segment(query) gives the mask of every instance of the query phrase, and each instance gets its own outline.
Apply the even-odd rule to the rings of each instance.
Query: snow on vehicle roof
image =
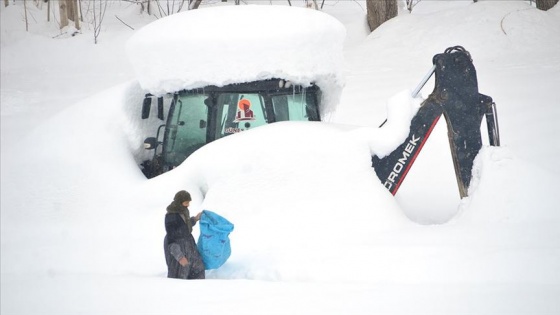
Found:
[[[332,16],[313,9],[274,5],[245,5],[243,6],[220,6],[187,11],[169,16],[151,23],[135,33],[127,44],[127,52],[142,88],[155,95],[160,95],[185,89],[199,88],[209,85],[221,86],[229,84],[276,78],[289,80],[296,84],[308,85],[313,82],[323,90],[323,109],[337,104],[343,82],[342,76],[343,62],[343,45],[346,34],[345,27]]]

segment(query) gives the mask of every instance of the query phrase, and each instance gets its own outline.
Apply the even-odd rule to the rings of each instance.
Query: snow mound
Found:
[[[318,11],[295,7],[247,5],[215,7],[189,11],[172,15],[154,22],[140,29],[127,43],[127,51],[142,88],[155,95],[212,85],[218,86],[274,78],[286,79],[298,84],[307,85],[314,82],[327,94],[325,100],[335,103],[342,87],[343,45],[346,32],[344,26],[332,16]]]
[[[235,224],[236,230],[231,234],[232,254],[224,268],[208,273],[208,278],[237,278],[267,280],[312,280],[349,279],[345,269],[332,272],[341,261],[363,267],[377,259],[372,253],[363,250],[376,239],[376,235],[404,228],[412,224],[404,215],[391,195],[382,185],[372,168],[369,142],[366,136],[356,136],[363,129],[324,123],[302,122],[279,122],[217,140],[198,150],[176,169],[163,175],[168,183],[172,177],[193,195],[192,211],[209,210],[222,215]],[[344,243],[344,258],[331,244]]]

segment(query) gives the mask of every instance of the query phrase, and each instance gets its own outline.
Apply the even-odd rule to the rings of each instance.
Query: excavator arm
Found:
[[[435,73],[435,86],[433,91],[423,103],[411,123],[410,132],[407,139],[395,150],[389,155],[382,158],[372,157],[372,164],[380,180],[391,193],[395,195],[439,119],[443,115],[447,124],[449,142],[455,170],[459,191],[461,198],[467,197],[474,160],[482,146],[481,122],[484,115],[486,119],[489,141],[491,146],[499,146],[500,142],[496,106],[491,97],[479,93],[476,72],[470,53],[460,46],[447,48],[444,53],[435,55],[433,59],[433,66],[430,72],[423,80],[413,94],[414,98],[430,77]]]

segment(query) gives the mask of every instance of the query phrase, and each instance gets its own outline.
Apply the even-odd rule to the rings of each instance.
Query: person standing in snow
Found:
[[[165,257],[168,269],[168,278],[189,279],[205,279],[205,267],[197,248],[196,242],[192,234],[192,229],[196,222],[200,220],[201,213],[191,218],[188,207],[191,200],[190,194],[186,190],[182,190],[176,193],[173,201],[167,208],[167,213],[165,217],[165,221],[166,235],[164,239],[164,247]]]

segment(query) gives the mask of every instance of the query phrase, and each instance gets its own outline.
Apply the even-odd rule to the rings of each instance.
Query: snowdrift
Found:
[[[143,90],[135,80],[84,99],[84,92],[101,83],[72,84],[68,92],[82,101],[49,119],[41,116],[68,95],[54,93],[44,79],[68,88],[68,76],[59,69],[76,69],[56,66],[39,73],[26,52],[52,50],[61,46],[33,36],[5,39],[5,14],[15,11],[2,11],[2,99],[1,298],[1,314],[67,313],[71,314],[174,313],[189,299],[192,312],[201,314],[264,313],[316,314],[427,313],[546,314],[560,310],[560,220],[557,208],[559,148],[555,136],[560,133],[557,91],[560,68],[558,51],[559,7],[543,13],[525,3],[485,1],[477,2],[421,1],[412,13],[387,23],[346,53],[346,86],[336,115],[337,123],[375,127],[386,118],[386,99],[405,88],[413,87],[429,68],[432,55],[460,43],[472,52],[479,75],[481,90],[498,101],[503,148],[484,148],[477,160],[470,197],[449,208],[441,204],[446,195],[456,193],[454,178],[448,184],[442,179],[454,170],[437,174],[434,167],[448,162],[445,130],[435,130],[431,137],[413,170],[427,169],[429,174],[415,179],[412,172],[407,179],[412,191],[408,196],[404,185],[395,199],[377,182],[368,162],[371,147],[361,131],[327,124],[312,128],[289,123],[268,126],[209,145],[173,171],[148,181],[136,166],[144,125],[138,116]],[[180,188],[193,191],[193,212],[206,208],[223,214],[237,224],[232,237],[232,256],[224,266],[208,274],[211,281],[183,282],[166,279],[162,245],[164,209]],[[91,43],[78,38],[65,38],[62,55],[49,54],[50,62],[66,66],[74,50],[90,51]],[[106,70],[94,73],[113,80],[119,63],[106,63],[93,58],[91,64]],[[453,219],[441,224],[418,224],[414,222],[434,222],[429,211],[444,208]],[[404,197],[414,197],[414,221],[402,215]],[[120,50],[127,33],[106,39]],[[429,180],[445,182],[442,188]],[[271,146],[269,136],[278,142]]]
[[[134,34],[127,44],[127,50],[142,88],[156,96],[185,89],[199,88],[210,85],[218,86],[276,78],[289,80],[296,84],[307,86],[312,83],[316,84],[324,91],[323,111],[329,113],[337,105],[343,83],[343,45],[346,31],[343,25],[333,17],[320,11],[283,6],[244,5],[246,6],[221,6],[183,12],[169,16],[147,25]]]

